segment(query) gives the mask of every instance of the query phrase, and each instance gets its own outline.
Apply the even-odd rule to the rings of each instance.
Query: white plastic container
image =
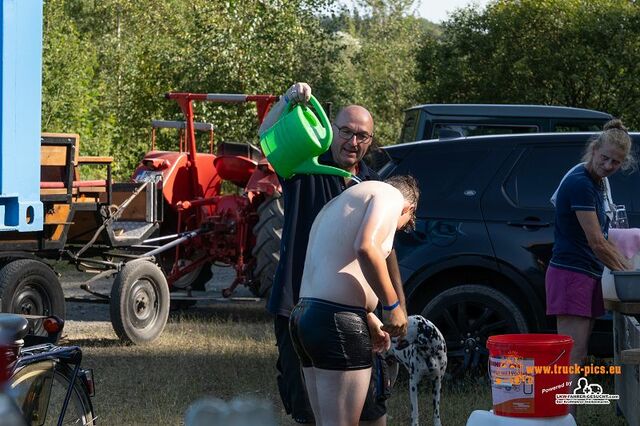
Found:
[[[568,414],[564,416],[540,418],[523,418],[500,416],[493,413],[493,411],[475,410],[471,414],[467,421],[466,426],[577,426],[572,414]]]

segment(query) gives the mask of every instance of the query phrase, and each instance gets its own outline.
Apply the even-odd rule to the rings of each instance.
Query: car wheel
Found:
[[[521,310],[511,299],[501,292],[485,285],[469,284],[464,284],[449,288],[439,293],[428,302],[421,311],[422,315],[431,321],[440,329],[446,340],[448,361],[448,374],[454,377],[458,377],[468,372],[474,373],[485,372],[488,358],[488,351],[486,347],[487,338],[492,335],[528,332],[528,326],[524,315]]]

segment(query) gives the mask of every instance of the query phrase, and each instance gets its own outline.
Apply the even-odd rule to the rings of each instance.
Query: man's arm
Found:
[[[257,133],[261,135],[275,124],[284,110],[290,102],[308,102],[311,95],[311,87],[306,83],[299,82],[292,85],[270,109],[267,115],[264,119]]]
[[[604,238],[595,211],[576,211],[575,213],[582,228],[585,233],[589,246],[593,251],[596,256],[601,262],[612,270],[617,271],[631,270],[631,264],[623,255],[619,253],[615,246],[610,242]]]
[[[382,250],[382,244],[388,235],[395,232],[393,227],[396,222],[394,218],[399,216],[403,201],[401,196],[397,193],[398,197],[393,200],[382,200],[382,196],[373,196],[367,207],[360,230],[354,242],[354,247],[357,258],[365,278],[380,301],[385,306],[390,306],[399,300],[390,276],[385,256]],[[398,308],[383,311],[383,330],[388,332],[392,337],[401,336],[406,333],[407,319],[404,309]]]
[[[395,249],[392,250],[386,260],[387,267],[392,284],[400,302],[402,309],[407,313],[407,309],[406,305],[405,298],[402,281],[397,260]]]

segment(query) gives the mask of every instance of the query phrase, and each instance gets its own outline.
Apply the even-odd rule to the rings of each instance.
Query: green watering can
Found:
[[[339,168],[318,164],[318,156],[329,150],[333,135],[330,122],[323,109],[315,97],[311,96],[309,101],[314,110],[305,105],[299,104],[286,108],[276,123],[260,136],[260,145],[268,160],[278,174],[285,178],[289,178],[296,174],[326,174],[344,177],[351,177],[350,173]]]

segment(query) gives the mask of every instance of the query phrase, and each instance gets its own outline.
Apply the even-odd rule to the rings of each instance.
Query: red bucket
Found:
[[[487,341],[494,413],[498,415],[516,417],[549,417],[568,415],[569,405],[555,403],[555,394],[570,393],[573,386],[569,384],[569,374],[561,374],[559,370],[568,371],[568,367],[560,370],[559,366],[569,366],[570,357],[573,341],[569,336],[553,334],[508,334],[491,336]]]

